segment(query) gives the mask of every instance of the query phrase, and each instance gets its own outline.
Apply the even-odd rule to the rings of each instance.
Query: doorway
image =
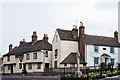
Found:
[[[13,74],[13,65],[10,65],[11,69],[11,74]]]
[[[49,63],[45,63],[45,68],[49,68]]]
[[[25,72],[26,70],[26,63],[23,63],[23,66]]]

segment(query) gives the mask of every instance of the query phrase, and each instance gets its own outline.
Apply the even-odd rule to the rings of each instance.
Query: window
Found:
[[[54,63],[55,68],[57,68],[57,61],[55,61],[55,65]]]
[[[37,53],[34,53],[33,55],[33,59],[37,59]]]
[[[41,69],[41,63],[38,63],[37,65],[37,69]]]
[[[48,51],[45,52],[45,57],[48,57]]]
[[[106,48],[103,48],[103,50],[106,50]]]
[[[98,46],[96,44],[94,47],[94,52],[98,52]]]
[[[21,63],[23,59],[23,55],[19,55],[19,59]]]
[[[114,53],[114,47],[110,47],[110,53]]]
[[[113,58],[111,58],[111,62],[114,66],[115,64],[115,59]]]
[[[58,49],[55,49],[55,58],[57,58],[58,53]]]
[[[75,64],[70,64],[70,67],[75,67]]]
[[[64,66],[66,67],[67,65],[65,62]]]
[[[26,54],[26,60],[29,60],[29,56],[30,58],[29,54]]]
[[[32,69],[32,63],[29,63],[28,65],[28,69]]]
[[[7,56],[7,61],[10,61],[10,56]]]
[[[8,70],[11,70],[11,66],[9,64],[8,66]]]
[[[58,40],[58,36],[56,34],[56,43]]]
[[[99,64],[99,57],[94,57],[94,64]]]
[[[19,63],[19,69],[22,69],[22,63]]]

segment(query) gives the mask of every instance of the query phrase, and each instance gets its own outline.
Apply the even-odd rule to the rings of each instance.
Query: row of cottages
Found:
[[[12,49],[12,44],[9,45],[9,52],[7,54],[3,55],[3,72],[1,73],[6,74],[21,73],[23,68],[25,72],[26,70],[28,74],[32,74],[33,73],[37,75],[38,73],[39,75],[42,74],[44,72],[44,68],[51,68],[52,64],[50,63],[52,63],[51,59],[52,55],[52,45],[48,42],[48,38],[47,34],[44,34],[44,36],[42,40],[37,40],[37,36],[35,31],[34,33],[33,31],[32,40],[33,41],[29,42],[24,41],[26,40],[20,41],[20,45],[19,46]]]
[[[116,30],[114,33],[114,37],[109,37],[93,35],[89,35],[84,33],[85,31],[85,27],[84,27],[82,22],[80,22],[79,32],[79,36],[77,26],[73,25],[73,29],[71,30],[56,29],[56,31],[53,40],[52,44],[53,48],[52,47],[53,54],[52,59],[52,64],[54,68],[69,67],[75,67],[77,66],[76,62],[77,64],[76,56],[76,52],[79,51],[81,56],[80,57],[80,65],[81,67],[86,65],[87,66],[96,66],[101,64],[106,65],[113,64],[115,68],[116,67],[117,67],[119,59],[117,58],[120,57],[120,52],[119,54],[118,49],[120,49],[120,45],[118,41],[118,33]]]
[[[28,74],[32,73],[39,74],[44,72],[44,68],[54,68],[73,67],[77,67],[77,63],[76,54],[79,50],[80,54],[80,67],[85,66],[96,66],[101,64],[102,63],[107,65],[111,63],[115,66],[113,67],[117,67],[118,61],[119,60],[118,57],[120,57],[118,50],[119,48],[120,50],[120,45],[118,41],[118,31],[114,32],[114,37],[108,37],[92,35],[85,34],[85,27],[84,27],[82,22],[80,22],[80,25],[79,30],[78,30],[76,25],[73,25],[73,29],[72,30],[56,29],[52,43],[52,46],[48,41],[48,36],[45,34],[42,40],[37,40],[37,36],[35,31],[34,33],[33,31],[32,40],[31,42],[25,42],[25,40],[21,41],[19,46],[12,49],[12,45],[9,46],[9,52],[3,56],[3,73],[7,74],[14,73],[21,73],[23,69],[28,72]]]

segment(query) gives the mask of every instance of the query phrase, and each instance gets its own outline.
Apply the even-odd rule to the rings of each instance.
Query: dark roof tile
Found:
[[[82,36],[82,38],[86,44],[100,45],[105,46],[109,46],[120,47],[120,46],[119,42],[114,38],[110,37],[99,36],[91,35],[84,34],[86,35]]]
[[[57,29],[59,35],[61,40],[69,40],[74,41],[78,41],[78,39],[73,38],[72,31],[69,30]]]
[[[63,64],[69,64],[74,63],[72,64],[77,64],[76,53],[71,53],[60,63]],[[80,62],[81,64],[85,63],[84,59],[80,56]]]
[[[46,41],[42,40],[37,40],[39,41],[36,41],[33,45],[32,42],[30,42],[24,43],[15,48],[14,48],[5,55],[18,54],[30,52],[38,51],[43,50],[47,50],[52,51],[52,45]]]

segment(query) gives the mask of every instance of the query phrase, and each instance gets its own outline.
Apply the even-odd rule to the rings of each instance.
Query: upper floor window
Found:
[[[99,57],[94,57],[94,64],[99,64]]]
[[[29,54],[26,54],[26,60],[29,60],[30,56]]]
[[[19,69],[22,69],[22,63],[19,63]]]
[[[75,67],[75,64],[70,64],[70,67]]]
[[[19,55],[19,59],[21,63],[23,59],[23,55]]]
[[[28,69],[32,69],[32,63],[29,63],[28,65]]]
[[[114,47],[110,47],[110,53],[114,53]]]
[[[34,53],[33,55],[33,59],[37,59],[37,53]]]
[[[94,45],[94,52],[98,52],[99,47],[96,45]]]
[[[106,48],[103,48],[103,50],[106,50]]]
[[[56,43],[58,40],[58,36],[56,34]]]
[[[55,58],[57,58],[58,53],[58,49],[55,49]]]
[[[115,59],[113,58],[111,58],[111,62],[114,66],[115,64]]]
[[[10,61],[10,56],[7,56],[7,61]]]
[[[45,57],[48,57],[48,51],[45,52]]]

